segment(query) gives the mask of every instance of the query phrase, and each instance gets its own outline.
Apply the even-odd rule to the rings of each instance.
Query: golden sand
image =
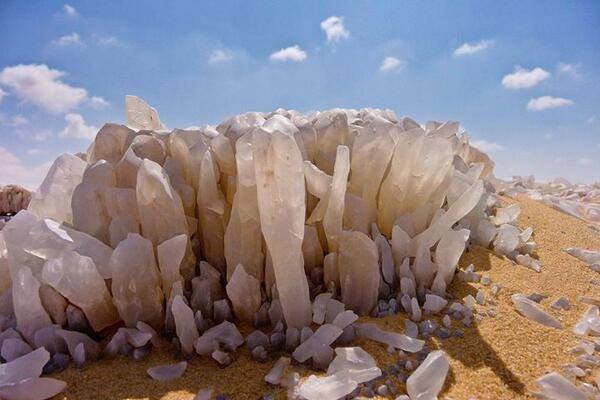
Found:
[[[460,264],[463,268],[472,263],[477,273],[488,274],[494,282],[503,287],[496,298],[491,295],[489,286],[454,281],[450,293],[460,299],[469,294],[474,296],[480,288],[495,304],[475,307],[480,311],[496,310],[496,317],[487,316],[464,331],[464,337],[445,340],[433,339],[428,342],[429,348],[441,348],[449,355],[451,368],[440,399],[513,399],[530,398],[529,392],[536,390],[535,379],[548,372],[561,370],[562,365],[574,362],[574,357],[565,351],[578,342],[570,330],[588,306],[576,300],[579,295],[600,299],[600,287],[591,282],[600,279],[600,274],[592,272],[583,263],[560,250],[567,247],[581,247],[600,250],[600,235],[591,231],[583,222],[528,199],[522,198],[518,200],[522,210],[519,223],[521,228],[534,227],[534,240],[538,243],[537,254],[543,265],[541,274],[497,256],[484,248],[476,247],[462,257]],[[272,393],[277,398],[285,398],[285,392],[268,386],[263,378],[274,362],[260,363],[250,360],[248,351],[245,346],[238,351],[239,358],[231,365],[220,369],[214,361],[196,357],[191,360],[183,377],[168,383],[155,382],[146,375],[146,368],[179,360],[168,350],[154,350],[147,359],[137,362],[125,357],[104,360],[86,365],[81,372],[72,367],[53,377],[67,381],[68,387],[57,399],[82,400],[115,399],[192,400],[199,389],[213,387],[216,394],[227,394],[230,399],[260,399],[264,393]],[[545,327],[520,316],[513,307],[510,296],[515,293],[529,294],[533,292],[549,296],[540,305],[564,323],[565,329],[560,331]],[[377,359],[380,367],[384,369],[396,360],[381,344],[362,340],[356,342]],[[361,318],[362,322],[374,322],[386,330],[404,331],[403,316],[397,315],[381,319]],[[548,306],[560,296],[566,297],[573,307],[568,311],[555,311]],[[312,372],[308,369],[297,369],[304,377]],[[405,393],[403,384],[394,381],[401,393]],[[463,328],[453,320],[453,327]]]

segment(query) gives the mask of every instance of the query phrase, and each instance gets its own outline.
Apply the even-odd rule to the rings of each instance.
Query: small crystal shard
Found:
[[[553,317],[544,311],[534,302],[529,299],[525,296],[521,294],[515,294],[510,297],[519,312],[526,317],[530,319],[543,325],[557,329],[562,329],[563,327],[561,323]]]
[[[537,379],[536,382],[540,388],[542,395],[551,400],[586,400],[587,397],[568,380],[561,375],[555,372],[552,372]]]
[[[286,367],[290,365],[291,359],[287,357],[280,357],[279,359],[273,366],[269,372],[264,378],[266,382],[272,385],[276,386],[280,384]]]
[[[260,282],[254,276],[247,274],[244,267],[239,263],[227,284],[226,289],[227,294],[232,303],[234,314],[241,320],[249,322],[253,320],[254,315],[260,307],[261,303]]]
[[[176,328],[177,336],[181,345],[182,350],[185,355],[193,354],[194,350],[194,343],[199,337],[195,321],[193,312],[185,302],[181,295],[176,295],[172,305],[172,311],[174,318]]]
[[[147,371],[148,375],[153,378],[152,379],[164,382],[179,378],[183,375],[187,367],[187,361],[183,361],[175,364],[166,365],[162,365],[150,368]]]

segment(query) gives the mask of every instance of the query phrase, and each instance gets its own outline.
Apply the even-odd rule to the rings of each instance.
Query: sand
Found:
[[[443,349],[450,357],[451,369],[440,399],[514,399],[531,398],[530,391],[536,390],[535,379],[548,372],[561,370],[561,366],[574,362],[574,357],[566,351],[578,342],[571,329],[588,306],[576,300],[581,295],[600,298],[600,274],[591,271],[581,262],[560,250],[567,247],[582,247],[600,250],[600,236],[587,227],[585,223],[542,204],[521,197],[518,202],[523,210],[518,222],[521,228],[532,226],[534,230],[534,240],[538,243],[537,254],[543,265],[542,272],[538,273],[496,255],[487,249],[476,247],[462,257],[460,264],[463,268],[472,263],[478,273],[488,274],[494,282],[503,287],[496,298],[491,295],[489,286],[473,283],[454,282],[450,290],[450,294],[460,299],[470,293],[474,296],[480,288],[494,304],[475,307],[480,311],[495,310],[496,317],[487,316],[470,328],[463,328],[454,320],[452,326],[464,329],[464,337],[445,340],[433,339],[428,342],[428,347]],[[192,400],[199,389],[213,387],[216,393],[224,393],[231,399],[257,399],[270,392],[277,398],[285,398],[285,390],[268,387],[263,378],[274,362],[260,363],[251,360],[245,346],[238,352],[239,358],[227,368],[219,368],[214,361],[196,357],[191,360],[183,377],[169,383],[155,382],[147,376],[146,369],[152,366],[179,361],[167,348],[162,350],[154,350],[148,358],[139,363],[123,356],[88,364],[81,372],[72,367],[53,376],[68,382],[67,389],[57,399],[82,400],[113,399]],[[564,323],[565,329],[560,331],[542,326],[519,315],[514,309],[509,296],[515,293],[529,294],[533,292],[549,296],[540,305]],[[355,345],[360,345],[377,359],[380,367],[384,369],[397,359],[396,355],[389,354],[383,346],[370,341],[357,341]],[[380,319],[360,318],[364,322],[373,322],[388,330],[404,331],[403,314]],[[573,305],[569,311],[555,311],[548,306],[562,295]],[[301,375],[306,376],[312,372],[306,368],[298,368]],[[403,384],[394,381],[401,393],[405,393]],[[504,203],[514,203],[512,199],[504,199]]]

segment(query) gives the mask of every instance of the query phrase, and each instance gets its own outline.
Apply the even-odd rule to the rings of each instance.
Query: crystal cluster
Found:
[[[21,186],[15,185],[7,185],[5,186],[0,186],[0,229],[4,225],[4,221],[1,217],[5,215],[12,215],[17,213],[22,210],[27,208],[31,198],[31,192]]]
[[[168,336],[183,355],[199,354],[225,366],[235,360],[235,350],[246,342],[254,359],[266,360],[273,351],[286,350],[295,361],[329,371],[326,378],[311,377],[299,390],[304,398],[327,398],[319,390],[336,395],[375,376],[378,370],[371,357],[359,348],[337,348],[360,336],[409,353],[422,352],[425,341],[356,321],[359,315],[381,316],[404,311],[416,321],[447,308],[446,292],[454,277],[459,258],[470,244],[489,247],[526,266],[539,265],[533,257],[532,229],[517,229],[518,206],[501,207],[489,181],[493,165],[486,155],[473,148],[456,122],[418,124],[408,117],[398,118],[389,110],[368,109],[356,110],[336,109],[305,115],[281,109],[271,113],[248,113],[235,116],[214,127],[167,130],[155,110],[134,96],[126,97],[127,125],[105,124],[86,153],[59,156],[28,206],[0,230],[0,275],[2,355],[5,359],[28,353],[32,348],[45,347],[51,355],[47,370],[61,369],[72,358],[77,366],[101,356],[128,354],[139,360],[162,343],[158,336]],[[442,353],[433,352],[408,383],[410,398],[434,398],[440,390],[449,366]],[[186,363],[149,369],[150,376],[163,381],[184,374]],[[289,358],[284,358],[268,376],[268,382],[280,382]],[[235,323],[251,324],[257,329],[244,339]],[[434,332],[430,320],[424,330]]]

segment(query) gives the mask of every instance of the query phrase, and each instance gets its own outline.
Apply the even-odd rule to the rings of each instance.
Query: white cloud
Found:
[[[72,17],[77,17],[78,15],[78,13],[76,9],[72,6],[68,4],[64,4],[63,9],[67,16]]]
[[[395,70],[399,70],[403,68],[405,64],[406,63],[392,56],[389,56],[385,58],[380,66],[380,71],[386,72]]]
[[[320,27],[325,31],[327,38],[327,42],[337,42],[346,39],[348,39],[350,35],[349,31],[345,29],[343,22],[343,17],[331,16],[321,22]]]
[[[487,153],[495,152],[504,150],[504,146],[495,142],[490,142],[486,140],[474,140],[469,143],[473,146]]]
[[[581,76],[580,67],[581,69],[581,64],[563,63],[562,62],[558,64],[557,68],[560,73],[569,75],[575,79],[579,79]]]
[[[2,89],[1,87],[0,89],[0,102],[2,101],[3,97],[7,96],[9,94],[3,90]]]
[[[275,52],[270,55],[270,60],[273,61],[282,62],[291,61],[296,62],[300,62],[304,61],[307,57],[307,55],[305,51],[301,49],[298,45],[293,45],[295,46],[288,47]]]
[[[118,37],[114,36],[102,36],[94,35],[94,39],[97,44],[101,46],[109,47],[120,46],[122,43],[120,39]]]
[[[32,148],[30,149],[29,149],[25,152],[29,155],[37,155],[46,154],[48,150],[36,148]]]
[[[527,105],[527,110],[534,111],[541,111],[570,105],[574,104],[572,100],[558,97],[546,96],[540,96],[542,97],[534,98],[530,99]]]
[[[62,82],[59,78],[65,76],[65,72],[53,69],[44,64],[35,64],[25,65],[21,64],[16,66],[6,67],[0,72],[0,83],[8,87],[24,102],[34,104],[43,108],[52,113],[63,113],[75,108],[87,98],[87,91],[82,88],[76,88]]]
[[[533,87],[552,76],[548,71],[538,67],[532,70],[528,70],[517,66],[514,73],[503,76],[502,83],[505,88],[512,89],[524,89]]]
[[[52,138],[52,132],[48,130],[42,130],[37,132],[32,135],[32,139],[36,141],[42,142],[48,140],[51,136]]]
[[[0,185],[13,184],[18,184],[30,189],[36,189],[42,181],[50,167],[52,163],[46,163],[32,167],[23,164],[22,160],[10,152],[9,150],[4,147],[0,146],[0,171],[3,171],[0,175]]]
[[[102,109],[107,107],[111,104],[103,98],[99,96],[92,96],[89,101],[90,105],[95,109]]]
[[[27,118],[20,114],[8,118],[8,116],[4,114],[0,114],[0,125],[2,125],[13,126],[13,127],[25,125],[29,122]]]
[[[453,51],[454,56],[458,56],[469,55],[477,53],[486,49],[491,45],[491,41],[487,40],[482,40],[478,42],[467,43],[469,42],[464,43]]]
[[[230,51],[221,49],[216,49],[211,52],[208,59],[209,63],[214,64],[230,61],[233,57],[233,56]]]
[[[59,47],[78,46],[84,46],[84,42],[81,39],[78,33],[74,32],[70,34],[62,36],[52,41],[52,44]]]
[[[594,160],[587,158],[583,157],[576,160],[576,163],[581,166],[590,166],[594,164]]]
[[[93,139],[98,131],[98,128],[91,126],[87,126],[83,117],[79,114],[74,113],[70,113],[65,115],[65,120],[67,123],[67,125],[58,135],[59,138],[67,139]]]

